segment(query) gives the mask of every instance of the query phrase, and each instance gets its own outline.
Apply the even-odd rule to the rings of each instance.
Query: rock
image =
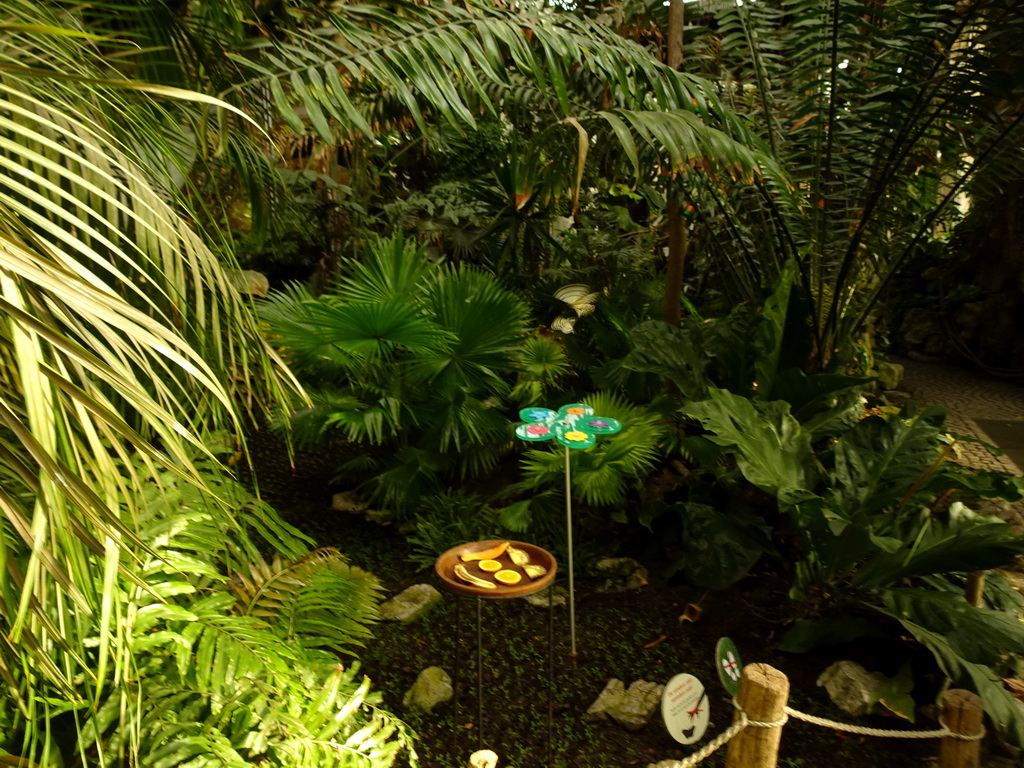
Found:
[[[618,707],[609,712],[609,715],[627,730],[636,731],[647,725],[655,711],[659,708],[662,695],[665,685],[640,680],[633,683],[626,691]]]
[[[644,727],[659,706],[665,686],[645,681],[636,681],[627,688],[621,680],[613,678],[609,680],[605,687],[585,713],[586,718],[592,720],[613,720],[629,730],[634,732]]]
[[[912,398],[911,394],[903,391],[895,390],[886,390],[883,392],[883,396],[892,406],[901,407],[907,404]]]
[[[426,613],[433,604],[441,599],[441,595],[436,588],[427,584],[417,584],[409,587],[382,604],[380,608],[381,619],[406,623],[416,620]]]
[[[549,592],[553,587],[549,587],[542,590],[526,595],[523,599],[531,605],[542,608],[547,608],[549,605]],[[553,605],[559,606],[567,604],[568,592],[564,587],[556,586],[554,588]]]
[[[648,571],[633,558],[604,558],[597,561],[594,566],[598,576],[604,578],[604,582],[598,588],[598,592],[619,592],[644,587],[648,582]]]
[[[904,372],[904,368],[901,364],[883,361],[876,361],[876,374],[882,388],[886,390],[896,390],[903,378]]]
[[[856,662],[846,660],[833,663],[818,678],[817,685],[825,687],[832,701],[839,707],[852,715],[859,716],[866,714],[869,706],[875,698],[874,692],[889,679],[883,674],[869,671]]]
[[[337,493],[332,496],[332,510],[340,512],[347,512],[353,514],[361,514],[368,508],[368,504],[360,500],[358,496],[352,491],[346,491]]]
[[[244,293],[260,297],[265,297],[269,293],[270,287],[268,278],[263,274],[254,270],[243,270],[237,269],[228,271],[228,276],[231,283],[240,293]]]
[[[449,701],[453,695],[452,681],[449,675],[440,667],[432,666],[421,671],[413,685],[405,694],[403,698],[403,707],[407,710],[428,713],[433,711],[436,707]]]
[[[365,516],[367,521],[381,525],[387,525],[394,521],[395,517],[395,513],[390,510],[384,510],[366,509]]]
[[[608,720],[609,712],[621,702],[625,692],[625,684],[620,680],[613,678],[607,682],[605,687],[587,710],[585,716],[589,720]]]
[[[471,755],[469,759],[469,764],[470,768],[496,768],[498,759],[498,755],[491,750],[479,750]]]

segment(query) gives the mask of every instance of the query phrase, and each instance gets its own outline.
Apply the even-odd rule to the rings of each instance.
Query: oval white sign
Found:
[[[662,716],[669,734],[678,742],[684,744],[691,744],[702,738],[706,731],[709,721],[709,701],[703,684],[693,675],[682,673],[673,677],[666,686],[662,699]]]

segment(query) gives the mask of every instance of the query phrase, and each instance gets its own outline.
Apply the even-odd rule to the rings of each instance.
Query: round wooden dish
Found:
[[[495,590],[479,587],[462,581],[454,575],[454,566],[461,562],[461,555],[490,549],[506,540],[488,540],[461,544],[446,551],[435,561],[435,569],[445,588],[454,593],[494,599],[519,597],[539,591],[551,584],[557,572],[557,562],[552,554],[533,544],[509,540],[510,545],[527,553],[531,563],[547,567],[547,573],[535,580],[531,580],[519,566],[515,565],[506,553],[497,558],[503,569],[512,570],[522,575],[521,581],[513,585],[506,585],[496,581],[492,572],[486,572],[480,569],[478,560],[462,563],[472,575],[496,584]]]

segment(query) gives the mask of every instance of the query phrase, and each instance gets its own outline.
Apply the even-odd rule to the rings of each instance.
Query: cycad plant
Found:
[[[789,258],[800,266],[800,285],[813,343],[806,366],[812,371],[849,358],[877,318],[878,303],[894,273],[956,217],[966,184],[978,176],[1001,179],[1000,167],[1019,166],[1022,128],[1019,38],[1024,34],[1024,16],[1019,3],[996,0],[964,3],[904,1],[867,4],[846,0],[784,0],[780,2],[717,3],[714,29],[697,43],[707,55],[690,59],[717,83],[724,105],[746,116],[792,180],[793,188],[775,186],[769,178],[752,186],[717,184],[697,175],[688,187],[698,211],[710,260],[702,264],[723,278],[705,285],[727,286],[729,297],[759,303],[764,286],[773,282]]]
[[[200,105],[230,108],[205,95],[128,80],[110,62],[122,63],[134,46],[97,28],[65,6],[10,1],[0,4],[0,340],[0,674],[0,746],[6,762],[31,765],[304,765],[389,764],[406,738],[389,717],[373,709],[365,685],[327,653],[285,641],[276,618],[230,615],[236,601],[224,584],[269,545],[291,559],[303,556],[308,543],[230,480],[208,444],[213,426],[236,432],[246,401],[255,409],[282,410],[299,388],[258,336],[256,320],[216,255],[171,202],[181,197],[168,170],[201,162],[196,153],[178,153],[190,125],[212,117]]]

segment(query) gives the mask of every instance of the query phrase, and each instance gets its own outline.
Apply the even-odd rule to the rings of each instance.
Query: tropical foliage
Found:
[[[945,462],[949,449],[943,441],[943,413],[936,409],[890,417],[868,416],[840,436],[818,455],[811,448],[811,434],[793,418],[786,403],[752,401],[712,388],[709,399],[686,406],[683,411],[709,430],[708,438],[736,457],[737,466],[748,481],[777,499],[779,510],[790,519],[785,528],[797,539],[791,597],[804,603],[810,617],[831,612],[829,620],[803,621],[782,643],[789,650],[804,650],[831,639],[879,630],[869,622],[835,618],[834,611],[848,609],[851,603],[869,606],[899,622],[933,652],[940,667],[956,682],[977,689],[1000,729],[1016,743],[1024,742],[1024,723],[1010,693],[995,681],[999,674],[981,667],[999,666],[1011,654],[1019,652],[1022,635],[1018,620],[1001,610],[973,609],[946,575],[998,568],[1024,552],[1024,537],[1012,534],[1003,520],[977,515],[955,497],[996,496],[1019,498],[1024,494],[1022,479],[974,473]],[[984,653],[961,637],[964,621],[992,642]]]
[[[1020,166],[1020,13],[1010,0],[948,3],[785,0],[711,5],[689,33],[685,74],[659,63],[663,5],[634,2],[591,4],[577,13],[545,4],[279,2],[63,4],[5,0],[0,5],[0,630],[0,674],[11,693],[0,700],[0,750],[35,764],[264,765],[389,765],[411,740],[349,663],[375,613],[376,581],[329,548],[309,551],[311,543],[228,476],[225,465],[246,459],[240,437],[249,421],[288,423],[302,441],[335,436],[359,448],[339,473],[393,509],[417,510],[412,538],[424,563],[450,538],[483,535],[497,525],[556,538],[565,457],[550,449],[522,453],[519,480],[484,498],[446,487],[511,467],[518,407],[581,400],[628,425],[621,434],[571,458],[580,519],[610,525],[674,523],[675,541],[695,541],[676,569],[707,589],[731,584],[767,553],[794,562],[792,595],[805,619],[785,641],[793,650],[880,619],[917,637],[949,676],[979,689],[997,723],[1020,742],[1024,732],[992,673],[1022,641],[1006,595],[990,593],[990,609],[969,608],[955,593],[960,572],[998,566],[1023,548],[1004,526],[967,509],[977,496],[1020,496],[1019,482],[952,469],[939,414],[910,412],[859,420],[871,330],[891,276],[954,219],[958,195]],[[672,199],[684,205],[691,249],[685,320],[659,323],[662,225]],[[290,285],[252,312],[234,254],[288,274],[317,273],[310,285]],[[555,298],[579,283],[586,312]]]
[[[789,258],[796,259],[801,275],[801,291],[813,336],[809,367],[825,368],[837,354],[842,365],[854,358],[862,334],[877,322],[878,302],[900,266],[948,229],[967,184],[982,175],[993,183],[1013,176],[1005,170],[1021,167],[1020,48],[1009,42],[1021,36],[1024,19],[1013,2],[922,3],[909,0],[871,5],[844,0],[826,3],[786,0],[780,3],[719,3],[712,28],[694,45],[714,55],[692,56],[693,68],[717,80],[724,105],[745,115],[797,186],[792,196],[766,181],[752,185],[715,185],[696,175],[688,190],[697,208],[708,260],[702,263],[720,275],[728,297],[756,302],[767,277],[770,283]]]
[[[0,115],[0,478],[0,673],[6,688],[0,703],[0,746],[9,761],[34,765],[140,763],[151,765],[350,764],[354,758],[389,765],[409,738],[399,723],[376,709],[366,681],[319,646],[350,646],[365,634],[361,625],[373,615],[373,583],[344,567],[338,553],[319,553],[293,569],[287,590],[248,604],[228,590],[229,576],[257,568],[268,545],[292,560],[304,557],[309,543],[227,477],[210,429],[240,430],[244,411],[281,411],[299,391],[294,380],[259,338],[256,320],[222,263],[173,202],[182,198],[169,168],[186,175],[197,154],[184,152],[211,105],[226,112],[230,107],[202,94],[126,80],[110,64],[133,45],[82,26],[86,19],[50,6],[8,1],[2,8],[3,52]],[[348,621],[325,631],[325,617],[343,611]]]

